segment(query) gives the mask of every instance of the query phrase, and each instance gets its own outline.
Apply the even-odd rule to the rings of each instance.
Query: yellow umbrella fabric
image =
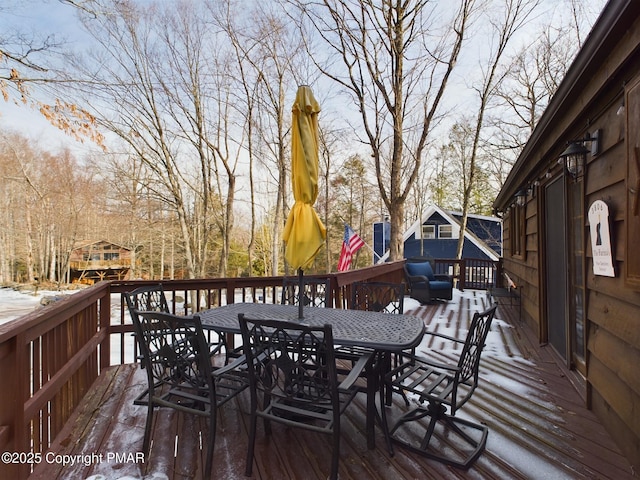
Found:
[[[318,195],[318,117],[320,107],[309,86],[299,86],[292,112],[292,186],[295,202],[286,221],[283,237],[286,244],[285,253],[285,259],[293,269],[305,269],[310,266],[314,258],[324,243],[326,236],[326,229],[313,207]]]

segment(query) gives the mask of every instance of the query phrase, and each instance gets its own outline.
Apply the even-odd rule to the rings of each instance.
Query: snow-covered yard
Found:
[[[76,290],[59,291],[49,290],[39,290],[36,292],[5,287],[0,289],[0,324],[13,320],[23,315],[30,313],[36,309],[42,307],[42,300],[61,296],[73,294]]]

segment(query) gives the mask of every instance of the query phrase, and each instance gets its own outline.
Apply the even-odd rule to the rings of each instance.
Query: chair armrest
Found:
[[[453,277],[451,275],[443,274],[438,274],[434,275],[434,278],[439,281],[446,281],[451,282],[453,281]]]
[[[425,357],[416,355],[412,355],[403,353],[403,364],[391,370],[386,376],[386,378],[392,378],[397,372],[401,371],[410,365],[421,364],[427,365],[433,367],[443,370],[450,371],[453,373],[457,372],[461,369],[457,365],[449,364],[445,364],[433,361]]]
[[[355,382],[361,375],[365,368],[371,364],[375,354],[374,350],[359,357],[356,363],[354,364],[349,373],[342,381],[338,386],[338,390],[344,392],[349,391],[352,387]]]
[[[451,336],[436,332],[432,332],[426,331],[425,334],[426,335],[436,336],[442,338],[446,339],[453,342],[464,344],[466,340],[462,339],[459,339]]]
[[[415,283],[421,282],[425,283],[428,285],[429,280],[426,276],[422,275],[417,275],[413,276],[409,275],[407,277],[410,283],[417,282]]]
[[[216,368],[211,374],[215,377],[221,376],[230,372],[237,369],[246,363],[246,356],[243,354],[232,362],[222,367]]]

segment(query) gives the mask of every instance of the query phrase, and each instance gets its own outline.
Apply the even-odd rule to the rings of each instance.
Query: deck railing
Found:
[[[0,466],[0,478],[22,479],[27,477],[33,465],[45,461],[42,456],[99,374],[100,370],[109,365],[110,299],[108,282],[74,294],[53,304],[0,326],[0,375],[3,391],[0,397],[0,451],[4,452]]]
[[[113,281],[101,282],[13,321],[0,326],[0,376],[3,380],[3,393],[0,397],[0,449],[4,454],[0,467],[0,478],[26,479],[35,463],[46,461],[45,453],[102,370],[110,365],[136,361],[136,353],[132,335],[133,329],[121,297],[122,293],[143,285],[158,283],[158,281]],[[172,312],[186,314],[238,301],[279,303],[283,277],[254,277],[163,281]],[[399,261],[346,272],[329,274],[334,308],[349,308],[351,284],[358,281],[403,281],[403,262]],[[459,288],[470,284],[466,277],[475,269],[495,271],[496,265],[448,262],[437,260],[436,270],[461,267],[456,271]]]

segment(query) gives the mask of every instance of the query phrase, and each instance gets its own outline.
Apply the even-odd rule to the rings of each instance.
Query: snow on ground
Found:
[[[42,307],[42,303],[43,299],[52,298],[72,294],[78,290],[58,291],[52,290],[22,291],[11,288],[5,287],[0,289],[0,324],[5,323],[32,312],[36,309]]]

